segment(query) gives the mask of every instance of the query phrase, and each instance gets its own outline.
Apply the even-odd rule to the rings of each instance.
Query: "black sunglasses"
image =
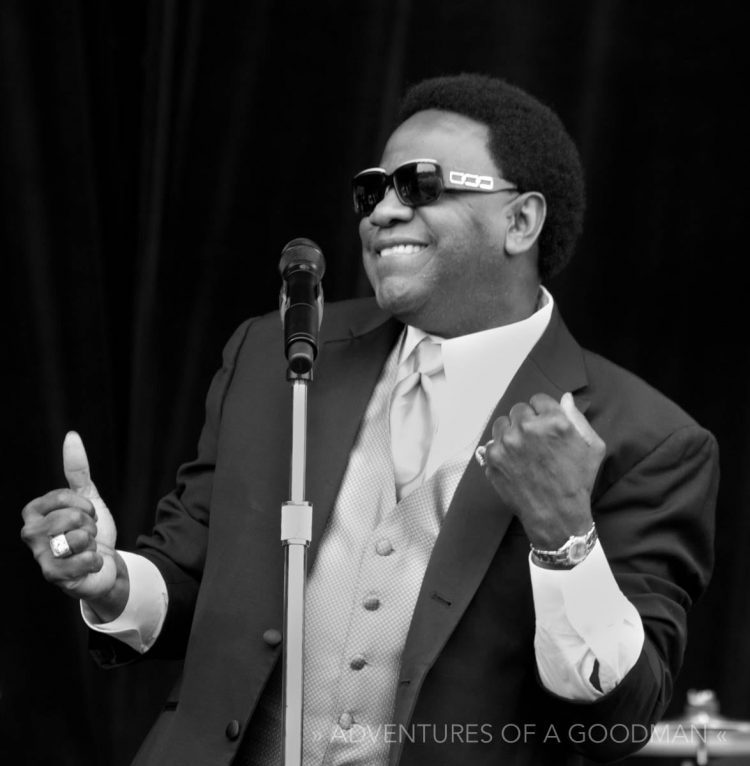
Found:
[[[353,177],[352,184],[354,210],[358,215],[369,216],[384,197],[389,187],[392,186],[400,202],[408,207],[417,207],[433,203],[439,199],[443,192],[472,192],[495,193],[506,191],[518,191],[517,187],[508,184],[504,179],[490,175],[478,175],[455,170],[448,171],[447,181],[441,166],[433,159],[417,159],[402,164],[389,174],[382,168],[370,168],[362,171]]]

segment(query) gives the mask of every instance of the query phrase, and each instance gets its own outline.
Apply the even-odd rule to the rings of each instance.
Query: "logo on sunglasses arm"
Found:
[[[450,171],[449,175],[449,179],[451,183],[468,188],[476,189],[491,190],[494,188],[494,182],[492,176],[484,176],[456,171]]]

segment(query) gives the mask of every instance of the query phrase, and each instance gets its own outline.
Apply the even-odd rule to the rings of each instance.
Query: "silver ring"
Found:
[[[485,455],[486,451],[486,445],[481,445],[475,449],[474,457],[481,468],[486,467],[486,459]]]
[[[65,534],[63,533],[55,536],[50,539],[50,546],[52,554],[55,558],[62,558],[72,555],[72,551],[69,545]]]

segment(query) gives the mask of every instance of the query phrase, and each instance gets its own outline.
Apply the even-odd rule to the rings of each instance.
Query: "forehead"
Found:
[[[389,172],[402,163],[411,160],[421,158],[431,158],[448,167],[486,173],[497,170],[488,149],[489,131],[486,125],[465,116],[441,110],[425,110],[414,114],[400,125],[389,138],[383,153],[381,164]]]

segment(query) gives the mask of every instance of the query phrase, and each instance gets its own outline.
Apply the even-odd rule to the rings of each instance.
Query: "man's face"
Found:
[[[393,189],[389,188],[384,198],[360,224],[364,266],[381,307],[404,322],[445,337],[452,337],[507,323],[507,302],[513,300],[513,276],[504,250],[505,234],[512,214],[508,204],[516,195],[510,191],[493,194],[471,193],[444,193],[436,202],[417,208],[406,207],[398,199]],[[397,128],[386,145],[380,165],[389,173],[404,162],[425,158],[437,160],[447,176],[449,169],[482,175],[502,175],[491,158],[488,148],[488,127],[471,119],[451,112],[428,110],[415,114]]]

